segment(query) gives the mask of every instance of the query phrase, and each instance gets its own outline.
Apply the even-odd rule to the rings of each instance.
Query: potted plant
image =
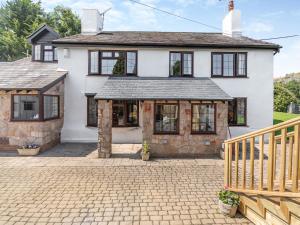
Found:
[[[148,161],[150,157],[150,148],[149,144],[145,141],[143,143],[141,155],[143,161]]]
[[[40,146],[35,144],[29,144],[22,146],[23,147],[17,149],[17,150],[19,154],[19,155],[24,156],[34,156],[38,154],[40,150]]]
[[[240,199],[239,195],[226,189],[222,189],[218,194],[219,200],[219,209],[221,213],[230,217],[234,217],[236,215],[237,209],[240,203]]]

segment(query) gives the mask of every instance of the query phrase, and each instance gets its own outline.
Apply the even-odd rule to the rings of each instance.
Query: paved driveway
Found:
[[[136,224],[142,225],[149,224],[251,224],[244,218],[229,219],[218,213],[217,206],[216,192],[222,187],[223,177],[222,161],[217,159],[200,159],[192,160],[184,159],[170,160],[164,159],[145,162],[132,158],[95,159],[91,157],[12,157],[0,157],[0,224],[103,224],[107,225]]]

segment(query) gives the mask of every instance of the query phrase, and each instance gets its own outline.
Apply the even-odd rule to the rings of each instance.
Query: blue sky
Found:
[[[85,8],[96,8],[102,11],[108,8],[113,8],[106,14],[105,21],[104,30],[144,30],[167,31],[183,31],[214,32],[218,31],[187,21],[161,13],[145,7],[138,5],[127,0],[42,0],[42,4],[47,11],[59,4],[70,7],[80,14],[80,9]],[[300,34],[300,0],[235,0],[236,8],[241,10],[242,14],[243,34],[255,38],[266,38],[296,34]],[[221,28],[222,20],[227,11],[228,0],[138,0],[141,2],[193,19]],[[274,76],[280,76],[292,72],[300,72],[300,37],[288,39],[278,40],[272,41],[284,46],[279,55],[275,55]]]

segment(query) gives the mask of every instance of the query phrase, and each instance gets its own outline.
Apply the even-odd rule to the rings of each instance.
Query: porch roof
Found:
[[[150,78],[142,77],[110,77],[99,91],[94,99],[105,100],[175,100],[232,100],[232,98],[209,78],[160,78],[148,77]]]

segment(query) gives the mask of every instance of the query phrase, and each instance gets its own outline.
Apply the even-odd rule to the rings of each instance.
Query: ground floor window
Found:
[[[58,118],[59,116],[59,96],[53,96],[47,95],[49,96],[44,96],[44,119],[51,119]]]
[[[205,134],[210,133],[215,133],[216,131],[216,105],[214,104],[192,104],[192,133],[197,133],[201,134],[201,133]]]
[[[112,118],[113,118],[112,124],[113,122],[113,127],[129,127],[138,126],[139,122],[139,110],[138,101],[113,101],[113,114]]]
[[[94,97],[95,96],[87,96],[87,126],[96,127],[97,127],[98,123],[98,106],[97,102]]]
[[[12,121],[26,121],[43,120],[54,119],[59,118],[59,96],[41,95],[12,95]]]
[[[246,126],[247,122],[246,120],[247,118],[247,99],[245,98],[235,98],[235,99],[229,102],[228,105],[228,122],[230,126]]]
[[[179,106],[178,104],[170,103],[156,103],[155,106],[155,116],[154,127],[155,133],[162,134],[175,134],[179,133]]]

